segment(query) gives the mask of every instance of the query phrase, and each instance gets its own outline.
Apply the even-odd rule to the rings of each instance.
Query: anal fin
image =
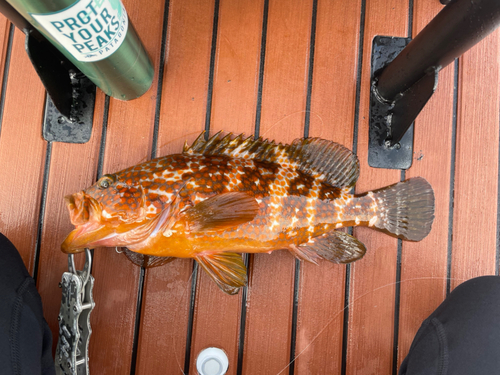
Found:
[[[306,261],[317,265],[318,263],[317,261],[321,258],[314,250],[309,248],[306,246],[297,246],[292,244],[288,246],[288,249],[297,259]]]
[[[290,249],[299,259],[303,259],[315,263],[319,257],[334,263],[349,263],[359,259],[364,256],[366,249],[364,245],[356,238],[346,233],[338,231],[332,231],[320,236],[316,237],[305,243],[294,247],[297,249]]]
[[[198,263],[225,293],[232,295],[238,293],[239,289],[247,284],[247,271],[242,258],[241,254],[226,252],[222,253],[196,256],[195,258]]]
[[[186,210],[184,214],[184,218],[190,231],[195,232],[210,230],[221,230],[240,225],[253,220],[259,210],[259,205],[254,197],[252,197],[245,193],[239,192],[229,192],[214,196],[205,200]]]
[[[133,263],[141,267],[149,268],[161,266],[170,262],[176,259],[175,257],[161,257],[143,254],[132,251],[126,248],[123,248],[122,251],[125,256]]]

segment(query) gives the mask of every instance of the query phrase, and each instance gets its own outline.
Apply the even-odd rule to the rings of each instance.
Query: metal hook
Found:
[[[69,254],[68,257],[68,268],[69,272],[75,275],[79,275],[81,277],[83,284],[86,284],[90,276],[90,270],[92,262],[92,255],[90,249],[86,248],[85,251],[86,256],[86,260],[82,271],[77,271],[75,265],[74,258],[74,254]]]

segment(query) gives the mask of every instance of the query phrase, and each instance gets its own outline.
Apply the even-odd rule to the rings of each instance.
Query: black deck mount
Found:
[[[40,33],[20,14],[9,4],[4,0],[0,0],[0,11],[17,27],[26,34],[25,49],[48,94],[46,98],[45,111],[42,129],[42,136],[48,141],[75,143],[85,143],[90,139],[92,128],[96,86],[82,73],[49,41]]]
[[[413,122],[437,88],[439,71],[495,30],[500,24],[500,0],[440,0],[447,5],[441,11],[414,39],[379,36],[374,37],[372,51],[368,163],[372,167],[394,169],[407,169],[411,166],[413,158]],[[439,127],[435,134],[439,137]]]

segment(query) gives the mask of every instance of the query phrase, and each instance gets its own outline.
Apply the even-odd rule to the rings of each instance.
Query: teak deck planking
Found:
[[[314,58],[312,82],[309,136],[330,139],[352,148],[355,142],[356,98],[359,87],[357,78],[359,65],[359,34],[361,22],[361,0],[348,5],[344,2],[318,1],[314,46]],[[342,373],[343,335],[344,316],[346,267],[321,261],[317,266],[312,264],[302,263],[300,267],[300,292],[298,304],[297,329],[297,338],[295,350],[296,359],[295,368],[297,373]],[[332,18],[339,20],[332,25]]]
[[[153,61],[156,73],[152,88],[141,98],[127,103],[107,98],[98,90],[91,141],[81,145],[44,142],[41,137],[45,92],[24,51],[24,35],[17,29],[11,38],[9,22],[0,17],[1,73],[7,68],[0,138],[0,230],[15,243],[29,271],[36,277],[47,321],[57,339],[57,316],[61,294],[57,285],[68,261],[58,248],[71,227],[62,197],[91,185],[101,174],[113,172],[154,157],[179,152],[185,140],[192,142],[204,129],[210,134],[223,130],[288,142],[300,136],[319,136],[339,142],[356,151],[362,165],[357,194],[415,176],[427,178],[436,194],[436,218],[430,236],[420,243],[402,242],[368,229],[354,229],[354,233],[368,248],[365,258],[347,267],[323,262],[318,266],[298,262],[286,252],[248,256],[250,286],[236,296],[225,296],[190,260],[180,259],[161,267],[141,270],[113,249],[95,249],[93,269],[96,305],[91,317],[93,331],[90,350],[91,373],[122,374],[196,374],[195,361],[199,351],[208,346],[223,347],[230,360],[229,374],[328,373],[351,374],[396,373],[422,320],[445,298],[448,292],[465,280],[482,274],[498,274],[498,211],[500,92],[500,31],[494,33],[440,73],[438,89],[416,121],[413,166],[405,172],[369,168],[367,161],[369,79],[372,37],[376,35],[405,36],[418,33],[442,7],[437,0],[331,2],[324,0],[292,1],[265,0],[209,1],[151,0],[146,8],[125,0],[126,9]],[[82,266],[83,256],[77,256],[77,265]]]
[[[398,367],[407,353],[415,335],[423,320],[439,305],[446,295],[447,279],[448,239],[450,192],[451,161],[454,148],[453,137],[454,89],[454,78],[455,64],[451,64],[440,72],[438,88],[428,104],[420,114],[415,124],[415,143],[413,164],[406,174],[407,178],[418,176],[425,177],[433,187],[436,199],[436,216],[431,233],[426,239],[417,243],[404,242],[402,246],[398,341],[399,348],[397,361]],[[438,2],[417,1],[414,6],[413,29],[414,37],[437,14],[442,7]],[[428,134],[440,135],[431,138]]]
[[[367,228],[355,228],[354,235],[366,245],[367,252],[362,262],[356,262],[351,266],[350,283],[348,334],[346,374],[391,374],[392,365],[396,287],[396,278],[398,254],[398,240],[381,233],[375,233]],[[361,167],[360,177],[356,186],[356,193],[378,188],[398,182],[401,178],[401,172],[394,170],[381,170],[368,167],[367,163],[368,125],[371,56],[370,55],[372,40],[375,35],[389,35],[403,37],[408,35],[409,1],[366,1],[366,8],[363,47],[363,60],[361,78],[359,131],[357,151]],[[392,22],[387,22],[388,17]]]
[[[498,30],[465,54],[459,61],[459,71],[456,157],[455,172],[455,202],[453,222],[453,241],[451,267],[452,286],[454,287],[464,280],[484,274],[498,273],[498,253],[494,250],[498,240],[498,202],[495,195],[498,190],[498,142],[492,142],[499,138],[500,68],[500,34]]]
[[[165,58],[167,62],[164,68],[157,152],[158,156],[179,152],[182,148],[184,141],[192,142],[205,129],[214,11],[215,1],[196,1],[190,2],[170,1],[168,11],[168,27]],[[178,259],[164,267],[147,270],[143,304],[144,308],[144,318],[140,328],[140,338],[138,352],[138,374],[162,373],[169,370],[173,373],[183,373],[184,369],[189,366],[189,349],[186,358],[186,346],[188,341],[192,340],[192,336],[186,333],[193,328],[190,319],[190,308],[193,262],[186,259]],[[157,337],[159,331],[164,332],[164,336]],[[167,289],[172,293],[163,293]]]

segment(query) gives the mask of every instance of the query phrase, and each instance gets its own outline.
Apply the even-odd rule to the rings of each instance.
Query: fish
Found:
[[[150,259],[148,266],[163,264],[177,258],[193,258],[225,293],[234,294],[247,283],[247,271],[241,253],[269,253],[276,250],[288,250],[298,259],[317,264],[322,259],[335,263],[346,264],[364,257],[367,248],[352,235],[337,229],[354,226],[366,226],[404,240],[420,241],[430,233],[434,217],[435,198],[432,187],[424,178],[416,177],[379,189],[356,195],[352,192],[361,171],[358,157],[343,145],[320,138],[300,138],[287,145],[258,137],[218,133],[209,138],[203,133],[189,146],[186,142],[181,153],[160,157],[100,178],[95,184],[86,189],[65,197],[71,222],[75,227],[61,245],[62,252],[70,254],[100,247],[122,247],[134,263],[139,264],[140,259]]]

